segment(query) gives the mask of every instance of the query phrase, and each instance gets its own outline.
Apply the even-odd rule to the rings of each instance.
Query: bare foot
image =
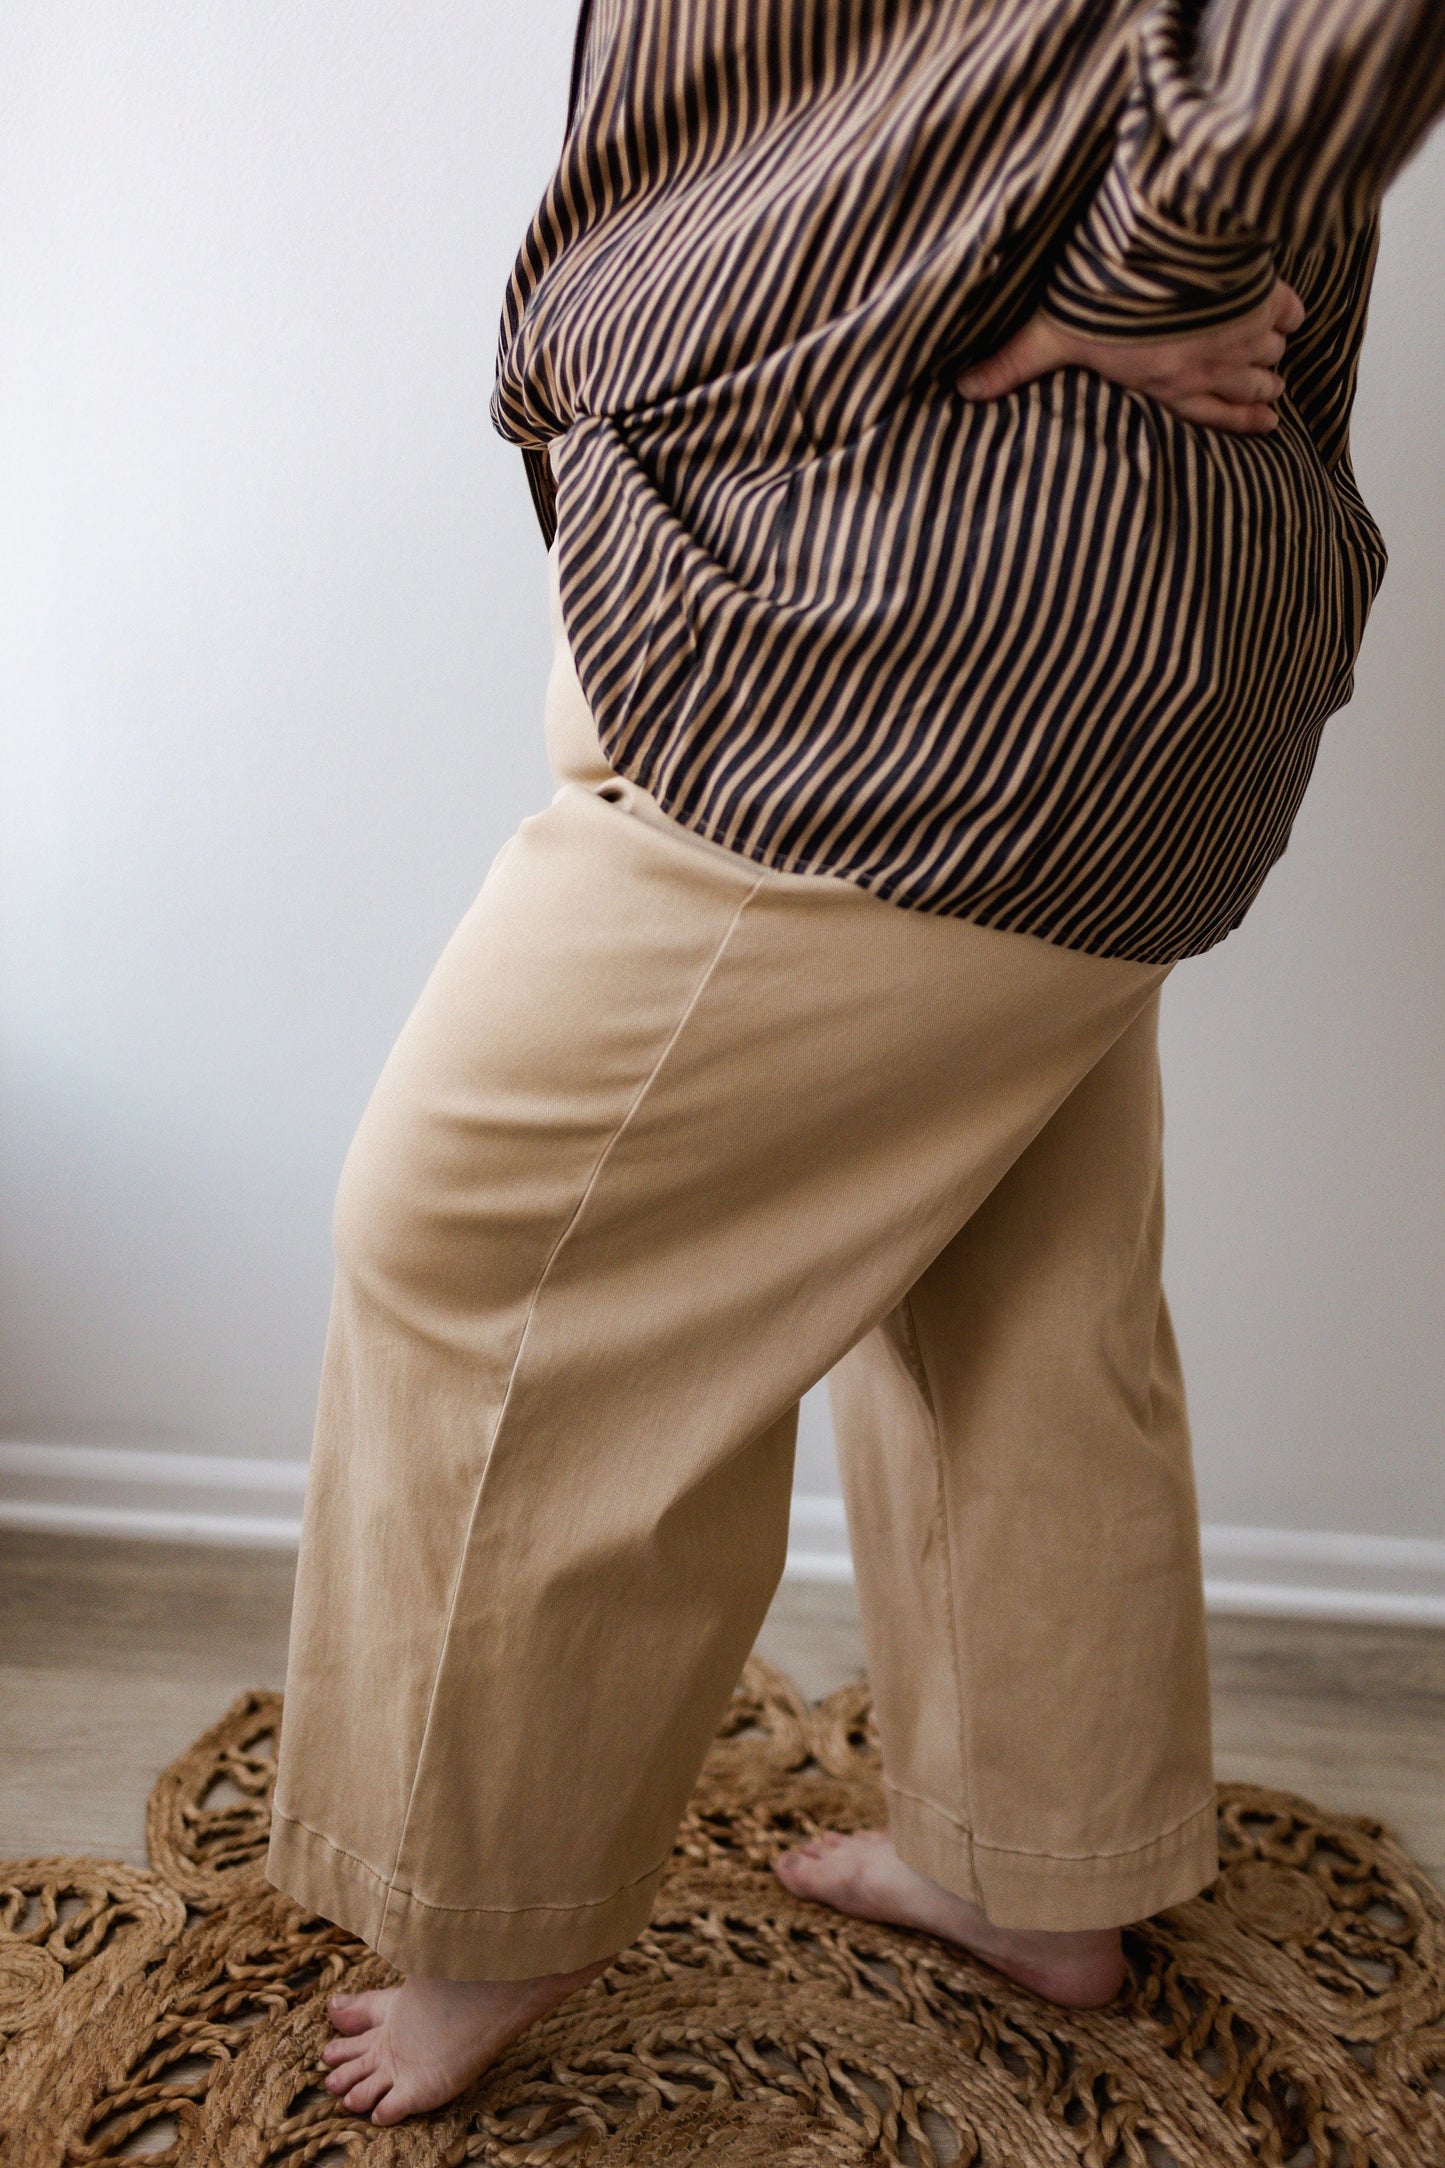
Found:
[[[527,2027],[608,1968],[610,1957],[576,1972],[516,1981],[466,1982],[411,1976],[399,1987],[350,1996],[333,1995],[327,2009],[336,2034],[323,2050],[323,2061],[332,2068],[326,2090],[342,2098],[346,2107],[384,2126],[447,2103],[481,2074]]]
[[[774,1864],[777,1877],[791,1893],[860,1918],[916,1929],[959,1943],[1006,1976],[1045,1999],[1067,2007],[1094,2008],[1113,2000],[1124,1980],[1125,1966],[1119,1929],[1073,1932],[999,1928],[979,1909],[900,1861],[887,1830],[847,1835],[829,1831],[804,1847],[781,1854]]]

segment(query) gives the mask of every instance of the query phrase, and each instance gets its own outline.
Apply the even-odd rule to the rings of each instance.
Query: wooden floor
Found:
[[[0,1533],[0,1858],[86,1853],[143,1863],[143,1804],[155,1774],[245,1687],[282,1685],[292,1561],[276,1553]],[[1218,1775],[1304,1792],[1325,1806],[1378,1817],[1391,1825],[1418,1861],[1445,1887],[1445,1631],[1227,1618],[1212,1625]],[[815,1699],[863,1668],[855,1599],[847,1587],[785,1584],[758,1645]]]

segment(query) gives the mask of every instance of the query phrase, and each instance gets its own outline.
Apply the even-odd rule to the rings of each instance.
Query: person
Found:
[[[568,136],[507,294],[494,417],[523,450],[552,557],[556,654],[545,720],[558,795],[503,848],[387,1063],[341,1178],[335,1294],[306,1512],[269,1871],[280,1889],[361,1937],[407,1976],[399,1989],[334,2000],[329,2090],[382,2125],[446,2100],[641,1931],[698,1768],[781,1572],[797,1398],[828,1372],[885,1768],[889,1830],[805,1843],[776,1864],[795,1896],[948,1937],[1055,2003],[1095,2006],[1122,1984],[1121,1927],[1205,1887],[1216,1861],[1197,1529],[1181,1378],[1164,1298],[1156,1003],[1168,970],[1236,927],[1285,844],[1326,716],[1342,702],[1384,554],[1350,473],[1347,431],[1382,193],[1445,100],[1445,10],[1418,0],[595,0],[580,24]]]

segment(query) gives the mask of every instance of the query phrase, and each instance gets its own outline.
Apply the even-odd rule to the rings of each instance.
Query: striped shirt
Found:
[[[1382,191],[1445,100],[1441,0],[590,0],[581,23],[563,158],[523,245],[506,301],[493,418],[525,450],[544,530],[557,523],[565,626],[608,758],[679,823],[774,869],[844,877],[880,897],[1101,954],[1161,963],[1208,948],[1239,923],[1287,840],[1327,716],[1343,702],[1385,553],[1350,472],[1348,426]],[[1068,367],[992,403],[963,398],[956,376],[1004,343],[1037,309],[1092,335],[1134,341],[1226,321],[1254,310],[1280,274],[1309,311],[1286,356],[1279,427],[1260,438],[1202,428],[1088,370]]]

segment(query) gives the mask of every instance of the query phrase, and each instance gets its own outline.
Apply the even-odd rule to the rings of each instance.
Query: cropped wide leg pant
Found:
[[[693,1780],[783,1568],[798,1397],[829,1372],[894,1838],[901,1856],[1005,1924],[1074,1929],[1122,1923],[1188,1897],[1213,1877],[1214,1821],[1196,1512],[1179,1367],[1161,1287],[1161,1123],[1155,1035],[1160,970],[896,908],[836,879],[775,874],[682,831],[607,767],[561,638],[546,718],[559,795],[506,845],[436,969],[383,1072],[346,1164],[336,1213],[337,1279],[307,1503],[270,1864],[273,1881],[410,1972],[505,1978],[569,1970],[621,1948],[643,1926]]]

